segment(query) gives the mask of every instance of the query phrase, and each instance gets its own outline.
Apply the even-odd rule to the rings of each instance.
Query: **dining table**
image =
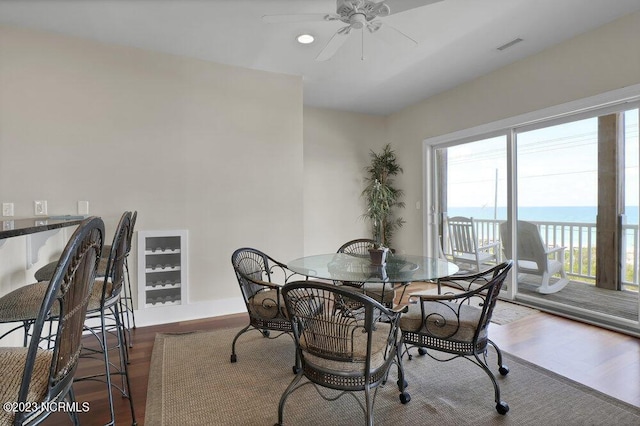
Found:
[[[382,266],[373,264],[369,255],[342,253],[330,253],[305,256],[287,262],[287,268],[298,274],[317,279],[330,280],[336,283],[383,283],[383,293],[387,287],[391,291],[402,287],[402,296],[409,283],[416,281],[430,281],[454,275],[459,269],[457,265],[443,258],[404,254],[389,253],[385,262]]]

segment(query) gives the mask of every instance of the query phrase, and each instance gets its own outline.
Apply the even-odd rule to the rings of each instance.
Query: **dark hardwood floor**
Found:
[[[505,351],[622,400],[640,407],[640,339],[545,313],[538,313],[505,325],[491,324],[490,333],[493,340]],[[133,346],[130,350],[130,375],[138,425],[144,425],[147,381],[152,350],[156,332],[182,332],[242,326],[247,324],[246,314],[236,315],[139,328],[133,331]],[[96,382],[85,382],[75,385],[76,399],[80,402],[89,402],[90,412],[79,414],[82,425],[101,425],[109,421],[105,384]],[[128,402],[125,398],[115,396],[116,420],[118,425],[132,424]],[[77,374],[85,374],[100,367],[99,362],[82,360]],[[66,416],[59,413],[46,420],[47,425],[71,424]]]

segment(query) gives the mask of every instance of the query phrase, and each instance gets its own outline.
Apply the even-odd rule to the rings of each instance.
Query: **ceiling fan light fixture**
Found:
[[[313,43],[315,39],[312,35],[308,34],[300,34],[302,35],[298,35],[296,39],[300,44],[309,44]]]

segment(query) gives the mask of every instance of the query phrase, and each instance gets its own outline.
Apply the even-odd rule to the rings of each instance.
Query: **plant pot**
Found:
[[[386,263],[386,259],[389,249],[385,247],[375,248],[369,249],[371,264],[375,266],[384,266]]]

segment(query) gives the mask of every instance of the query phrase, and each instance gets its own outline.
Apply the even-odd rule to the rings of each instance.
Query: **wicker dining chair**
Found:
[[[0,424],[37,424],[53,412],[53,404],[65,400],[75,402],[72,386],[80,352],[84,321],[91,289],[94,284],[97,267],[103,245],[104,223],[99,217],[89,217],[79,225],[64,249],[51,280],[47,283],[32,330],[31,338],[28,347],[0,348],[0,401],[5,409],[0,411]],[[52,319],[56,319],[52,334],[43,334],[45,323],[50,324]],[[78,424],[77,413],[70,413],[74,423]],[[49,349],[41,348],[40,343],[45,347],[53,346]]]
[[[370,283],[346,281],[335,281],[339,285],[344,285],[356,288],[363,293],[382,303],[388,307],[392,307],[395,297],[394,283]],[[375,242],[373,239],[361,238],[349,241],[343,244],[337,251],[337,253],[342,253],[358,257],[363,257],[370,258],[369,249],[374,248]]]
[[[291,319],[298,356],[301,362],[301,369],[281,396],[278,411],[278,425],[282,425],[286,400],[296,390],[308,382],[300,382],[304,378],[317,385],[345,392],[364,391],[364,401],[362,406],[367,424],[373,425],[373,404],[380,384],[386,382],[391,365],[397,366],[401,402],[406,403],[411,397],[404,390],[406,384],[401,359],[398,352],[398,325],[401,309],[390,310],[372,298],[359,292],[354,288],[307,280],[292,282],[284,286],[282,291],[288,314]],[[358,306],[357,310],[351,311],[350,306]],[[335,309],[337,303],[340,307]]]
[[[249,324],[238,332],[232,341],[232,352],[230,358],[231,363],[237,363],[236,344],[240,336],[248,331],[257,330],[266,338],[276,338],[284,334],[292,334],[291,322],[286,315],[284,303],[281,293],[281,287],[292,279],[300,279],[307,278],[290,270],[283,264],[257,249],[245,247],[235,250],[231,258],[232,263],[249,316]],[[296,357],[296,361],[292,371],[297,372],[299,363]],[[271,336],[270,331],[278,332],[276,336]]]
[[[497,354],[498,372],[504,376],[509,373],[509,369],[503,362],[503,356],[498,346],[489,339],[488,329],[500,290],[512,266],[512,261],[510,260],[482,272],[464,276],[460,275],[439,280],[445,294],[418,294],[410,295],[410,300],[417,298],[417,303],[409,305],[408,312],[400,318],[401,338],[401,345],[405,347],[407,354],[412,347],[417,347],[420,355],[427,354],[437,361],[448,361],[461,357],[468,359],[480,367],[491,379],[494,389],[496,409],[501,414],[506,414],[509,410],[508,404],[501,400],[499,386],[487,362],[487,353],[489,345],[493,346]],[[447,355],[437,356],[431,350]],[[448,286],[453,291],[445,291]]]

